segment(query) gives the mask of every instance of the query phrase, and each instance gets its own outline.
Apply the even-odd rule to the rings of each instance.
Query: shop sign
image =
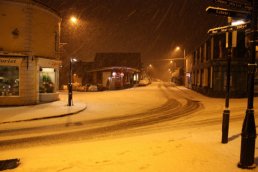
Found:
[[[22,59],[18,58],[0,58],[0,65],[11,66],[17,66],[21,64]]]
[[[54,68],[59,68],[61,64],[61,61],[55,60],[43,59],[39,59],[39,64],[41,67]]]

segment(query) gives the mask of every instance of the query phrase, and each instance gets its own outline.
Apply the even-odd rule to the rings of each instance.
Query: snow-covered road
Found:
[[[142,129],[151,128],[155,130],[155,125],[177,119],[187,116],[195,111],[200,110],[200,103],[179,90],[172,90],[169,85],[161,83],[155,83],[147,87],[129,89],[129,90],[96,93],[90,93],[94,98],[90,99],[89,93],[76,93],[74,100],[79,99],[84,102],[88,102],[88,109],[76,115],[67,117],[52,119],[47,119],[34,121],[24,122],[18,124],[12,123],[8,125],[18,125],[23,127],[16,128],[5,130],[0,133],[2,149],[7,147],[11,148],[25,146],[31,145],[54,143],[82,139],[89,139],[101,137],[109,135],[126,134],[130,131],[140,133]],[[92,106],[96,107],[96,103],[101,104],[102,109],[93,109]],[[128,99],[129,95],[133,95],[134,96]],[[95,98],[97,101],[90,102]],[[100,113],[104,114],[101,116],[98,114]],[[94,112],[89,113],[92,109]],[[162,103],[165,99],[166,103]],[[102,107],[106,105],[106,109]],[[136,106],[137,111],[134,110]],[[158,103],[155,101],[161,101]],[[117,104],[121,104],[118,107]]]
[[[46,120],[36,124],[30,122],[26,123],[34,128],[37,126],[42,130],[31,130],[25,133],[26,137],[39,135],[47,133],[51,134],[58,131],[56,138],[51,141],[50,137],[44,137],[45,141],[37,138],[25,140],[14,146],[2,148],[0,156],[0,159],[21,158],[21,165],[13,171],[30,171],[34,172],[45,171],[71,171],[114,172],[118,171],[129,172],[134,171],[165,172],[169,171],[178,172],[198,171],[199,172],[215,172],[219,171],[236,172],[245,171],[237,167],[240,157],[241,130],[246,108],[247,99],[230,99],[230,109],[229,142],[226,144],[221,144],[221,129],[222,115],[224,107],[224,99],[209,98],[182,87],[164,86],[160,83],[155,83],[146,87],[134,88],[126,90],[91,93],[75,93],[74,101],[83,101],[87,102],[88,109],[79,115],[72,116],[68,118]],[[171,98],[175,104],[170,106],[177,109],[174,111],[179,111],[190,102],[195,108],[189,110],[192,112],[175,119],[162,120],[151,124],[128,127],[129,123],[120,123],[124,117],[126,122],[138,120],[141,113],[145,117],[148,115],[144,112],[152,112],[167,104]],[[70,133],[65,132],[60,136],[59,129],[53,126],[70,124],[64,128],[69,128]],[[78,129],[86,125],[88,130],[94,133],[90,134],[83,130]],[[117,125],[119,130],[113,128],[110,133],[108,126],[113,127]],[[255,161],[258,165],[258,154],[256,150],[255,155]],[[257,98],[255,98],[255,112],[257,112]],[[49,126],[44,130],[43,124],[47,122]],[[65,93],[60,97],[65,100],[67,97]],[[61,138],[72,138],[67,140],[58,139],[59,135]],[[0,137],[11,137],[7,134]],[[161,111],[167,109],[162,107]],[[80,135],[73,134],[80,132]],[[258,171],[256,168],[251,171]],[[15,133],[13,137],[18,137]]]

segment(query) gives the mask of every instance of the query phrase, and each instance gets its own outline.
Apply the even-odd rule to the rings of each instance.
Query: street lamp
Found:
[[[254,158],[255,154],[255,146],[256,132],[256,128],[254,114],[254,90],[255,72],[257,67],[256,60],[256,56],[257,34],[257,28],[258,6],[258,1],[256,0],[252,0],[251,23],[251,31],[249,32],[250,36],[250,56],[248,64],[248,97],[247,108],[242,128],[241,141],[240,162],[238,163],[238,167],[246,169],[255,168]]]
[[[70,22],[73,24],[77,24],[78,23],[78,19],[74,16],[71,16],[70,18]]]
[[[181,49],[180,46],[177,46],[175,49],[175,51],[179,51]],[[185,49],[183,49],[183,56],[184,60],[185,58],[186,53],[185,55]]]
[[[234,51],[234,47],[235,49],[237,45],[236,40],[234,34],[235,36],[236,31],[226,32],[226,47],[228,52],[227,53],[227,59],[226,78],[226,90],[225,103],[225,107],[223,112],[222,129],[222,143],[224,144],[228,142],[229,120],[230,116],[229,102],[230,92],[230,85],[231,67],[231,60],[233,57]],[[235,21],[230,17],[228,17],[228,22],[231,26],[235,26],[243,24],[245,24],[245,21],[243,20],[235,20]]]
[[[150,63],[147,67],[147,74],[151,79],[152,77],[152,73],[153,65],[151,64]]]
[[[186,84],[186,51],[184,47],[183,52],[183,84]],[[181,50],[181,47],[179,46],[178,45],[175,49],[175,51],[177,51]]]
[[[68,106],[72,106],[73,104],[72,89],[72,66],[74,62],[77,62],[77,59],[75,58],[69,58],[69,66],[70,64],[69,69],[68,88]],[[78,20],[75,16],[71,16],[69,20],[70,24],[74,26],[78,24]]]
[[[70,58],[70,66],[69,75],[68,90],[68,106],[72,106],[73,105],[72,96],[72,66],[73,62],[77,62],[77,59],[75,58]]]
[[[181,50],[180,49],[180,47],[178,46],[174,49],[177,51]]]

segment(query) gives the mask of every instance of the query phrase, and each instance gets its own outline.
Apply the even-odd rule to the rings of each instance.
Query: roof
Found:
[[[95,67],[98,68],[110,67],[117,66],[127,66],[125,67],[140,69],[141,67],[141,54],[139,53],[124,53],[116,52],[112,53],[96,53],[95,60]]]
[[[126,67],[112,66],[114,67],[107,67],[99,68],[87,71],[88,72],[95,72],[100,71],[115,70],[130,71],[135,72],[141,72],[139,70],[134,68]]]
[[[48,6],[44,3],[39,0],[2,0],[0,1],[11,2],[15,2],[24,4],[29,3],[30,3],[35,6],[42,8],[56,15],[60,18],[61,18],[61,17],[60,13],[56,10]]]

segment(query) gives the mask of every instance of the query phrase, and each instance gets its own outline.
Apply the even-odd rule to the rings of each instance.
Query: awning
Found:
[[[91,70],[86,71],[89,72],[93,72],[102,71],[106,71],[110,70],[110,71],[114,70],[118,70],[132,72],[140,72],[140,70],[134,68],[126,67],[121,67],[115,66],[113,67],[107,67],[99,68]]]

